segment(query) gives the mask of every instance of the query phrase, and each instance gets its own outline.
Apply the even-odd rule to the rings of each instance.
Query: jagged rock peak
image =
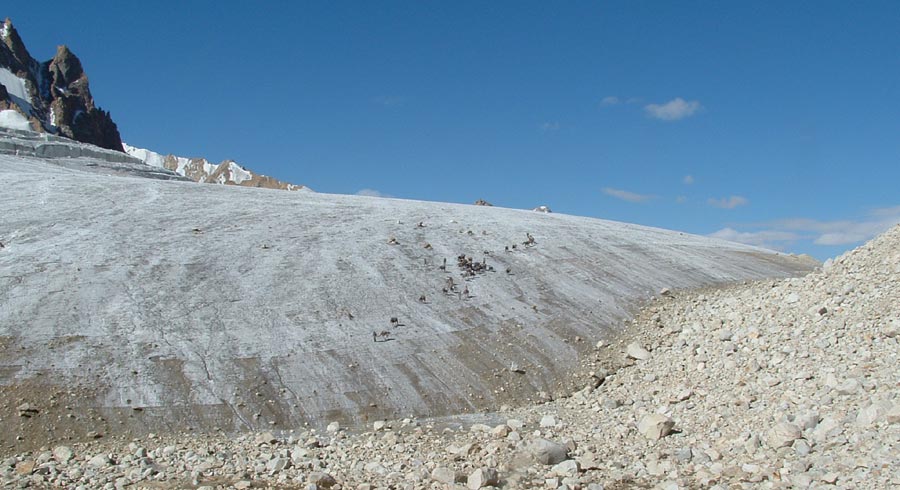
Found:
[[[59,87],[65,87],[74,82],[79,80],[84,74],[80,60],[72,53],[66,45],[62,45],[57,47],[57,53],[50,62],[49,67],[50,74],[52,78],[53,85]]]
[[[7,17],[0,29],[0,40],[6,49],[0,49],[0,64],[6,67],[14,73],[20,72],[28,69],[29,63],[32,59],[10,18]]]
[[[14,110],[27,118],[34,130],[51,133],[116,151],[124,152],[117,127],[108,112],[97,108],[90,92],[88,78],[78,57],[65,45],[59,46],[54,57],[47,62],[39,63],[29,54],[11,21],[7,18],[0,29],[0,79],[5,88],[0,93],[0,110]]]

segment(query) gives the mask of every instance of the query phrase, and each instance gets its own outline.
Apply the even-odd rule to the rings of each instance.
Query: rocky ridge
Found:
[[[900,482],[900,381],[896,370],[900,349],[900,227],[896,227],[871,242],[824,265],[823,269],[798,279],[769,280],[700,291],[660,291],[612,343],[600,341],[573,378],[585,387],[567,397],[521,408],[506,408],[475,421],[414,420],[378,421],[363,433],[350,433],[334,422],[325,430],[297,429],[278,434],[266,432],[239,436],[153,435],[129,441],[112,439],[10,455],[0,463],[0,477],[6,485],[55,485],[70,488],[301,488],[317,489],[432,488],[548,488],[552,489],[697,488],[895,488]],[[39,407],[19,406],[19,417],[31,417]]]
[[[51,133],[116,151],[123,151],[121,139],[118,130],[109,113],[96,106],[90,91],[88,78],[79,59],[65,46],[59,46],[54,57],[50,61],[38,62],[32,57],[11,21],[8,17],[0,28],[0,110],[13,110],[25,116],[34,131]]]
[[[180,157],[170,154],[164,155],[148,150],[123,144],[125,152],[151,166],[170,170],[195,182],[286,190],[297,190],[312,191],[308,187],[284,182],[268,176],[255,173],[232,160],[226,160],[216,165],[203,158],[192,158]]]

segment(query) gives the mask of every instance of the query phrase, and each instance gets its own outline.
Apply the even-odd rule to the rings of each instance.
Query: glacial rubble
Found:
[[[132,441],[105,437],[90,443],[48,447],[0,460],[0,477],[5,485],[55,485],[68,488],[254,488],[362,489],[389,488],[546,488],[550,489],[701,488],[896,488],[900,483],[900,295],[900,227],[896,227],[871,242],[830,262],[802,278],[750,282],[719,289],[663,292],[648,303],[612,342],[600,341],[572,378],[585,387],[564,398],[472,418],[377,421],[362,433],[345,430],[337,421],[320,432],[308,428],[240,435],[153,434]],[[22,418],[34,407],[23,407]]]

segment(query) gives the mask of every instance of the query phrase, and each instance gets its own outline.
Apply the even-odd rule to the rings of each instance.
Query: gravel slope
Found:
[[[278,437],[269,432],[240,436],[152,435],[132,441],[101,440],[87,445],[60,446],[12,456],[0,464],[4,482],[80,488],[338,488],[363,490],[377,488],[549,488],[553,489],[804,488],[869,489],[896,488],[900,483],[900,383],[897,371],[900,337],[900,226],[801,279],[767,280],[717,289],[669,293],[650,302],[612,343],[600,342],[574,377],[586,387],[566,398],[472,418],[464,426],[426,418],[375,422],[363,433],[347,432],[335,422],[324,431],[296,430]]]

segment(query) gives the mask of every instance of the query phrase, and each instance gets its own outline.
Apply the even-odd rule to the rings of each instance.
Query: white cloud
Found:
[[[685,175],[682,180],[685,185],[691,185],[695,182],[695,178],[691,175]]]
[[[552,131],[556,131],[560,129],[560,125],[558,121],[547,121],[549,122],[545,122],[540,125],[540,129],[547,132]]]
[[[617,105],[621,103],[621,101],[619,97],[613,96],[607,96],[602,99],[600,103],[601,106],[608,106]]]
[[[778,250],[782,250],[784,246],[797,241],[802,238],[799,234],[787,231],[771,230],[765,230],[750,232],[740,232],[731,228],[727,227],[710,234],[709,236],[725,240]]]
[[[845,220],[823,221],[801,218],[779,220],[762,224],[778,228],[808,232],[816,245],[844,245],[862,242],[870,239],[883,232],[892,226],[900,223],[900,206],[871,209],[861,220]]]
[[[811,240],[815,245],[832,246],[849,245],[868,241],[893,226],[900,224],[900,206],[873,209],[864,214],[862,218],[857,220],[841,220],[823,221],[805,218],[792,218],[759,223],[753,223],[744,225],[758,230],[752,231],[738,231],[731,228],[725,228],[710,235],[733,241],[779,249],[781,244],[787,244],[799,240]]]
[[[733,209],[737,207],[749,204],[749,200],[745,197],[733,195],[727,198],[716,199],[712,198],[708,199],[708,203],[713,206],[724,209]]]
[[[679,97],[663,104],[649,104],[644,107],[645,111],[652,117],[658,119],[666,121],[673,121],[682,119],[693,115],[701,108],[701,104],[697,101],[686,101]]]
[[[635,193],[629,191],[607,187],[606,187],[601,190],[605,194],[625,201],[637,203],[645,202],[656,198],[658,196],[652,195],[646,195]]]
[[[688,198],[685,196],[677,196],[675,200],[676,203],[681,204],[687,202]]]
[[[356,195],[362,196],[373,197],[382,197],[389,198],[394,196],[383,193],[377,190],[365,188],[360,190],[356,192]]]

